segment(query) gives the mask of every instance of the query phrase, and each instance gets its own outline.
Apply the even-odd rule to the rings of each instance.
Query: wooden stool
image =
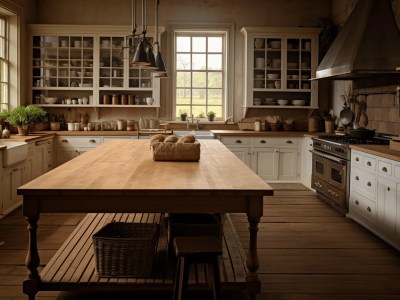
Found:
[[[188,283],[190,264],[195,263],[206,263],[209,286],[213,294],[213,299],[220,300],[221,298],[220,279],[218,261],[218,257],[222,255],[222,251],[221,242],[216,237],[208,236],[200,236],[184,237],[179,236],[174,239],[174,250],[178,259],[174,283],[174,289],[173,300],[185,300]]]

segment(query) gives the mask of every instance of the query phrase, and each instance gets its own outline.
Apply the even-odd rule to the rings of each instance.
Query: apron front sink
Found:
[[[28,155],[28,144],[25,142],[2,142],[4,141],[0,142],[0,146],[5,146],[8,148],[1,150],[1,151],[3,155],[3,167],[7,167],[22,161],[26,160]]]

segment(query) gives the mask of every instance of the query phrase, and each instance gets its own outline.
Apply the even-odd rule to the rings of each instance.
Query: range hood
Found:
[[[396,72],[396,67],[400,67],[400,32],[397,26],[390,0],[359,0],[336,38],[318,67],[315,79],[322,79],[326,78],[348,80],[365,77],[395,75],[400,75],[400,72]]]

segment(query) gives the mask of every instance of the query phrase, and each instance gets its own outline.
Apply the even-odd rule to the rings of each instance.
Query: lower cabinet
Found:
[[[349,212],[347,216],[368,229],[395,247],[400,251],[400,172],[397,174],[395,170],[400,170],[400,162],[365,153],[358,151],[352,150],[351,159],[350,200],[349,198]]]
[[[92,149],[101,144],[103,138],[99,137],[81,137],[61,136],[56,137],[56,165],[58,166]]]
[[[292,182],[300,180],[299,159],[298,138],[281,138],[259,137],[224,136],[219,138],[230,150],[263,179],[267,181],[288,181]]]
[[[16,208],[21,205],[22,200],[21,196],[17,195],[17,189],[26,182],[25,162],[22,162],[15,165],[3,169],[2,173],[1,184],[1,196],[1,214],[6,214],[10,212]]]

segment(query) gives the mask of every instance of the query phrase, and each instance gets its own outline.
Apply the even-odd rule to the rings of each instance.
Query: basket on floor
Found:
[[[152,270],[154,257],[155,257],[159,233],[159,225],[151,223],[150,224],[134,223],[112,222],[105,226],[93,235],[93,243],[96,262],[96,270],[99,277],[142,277],[150,275]]]

